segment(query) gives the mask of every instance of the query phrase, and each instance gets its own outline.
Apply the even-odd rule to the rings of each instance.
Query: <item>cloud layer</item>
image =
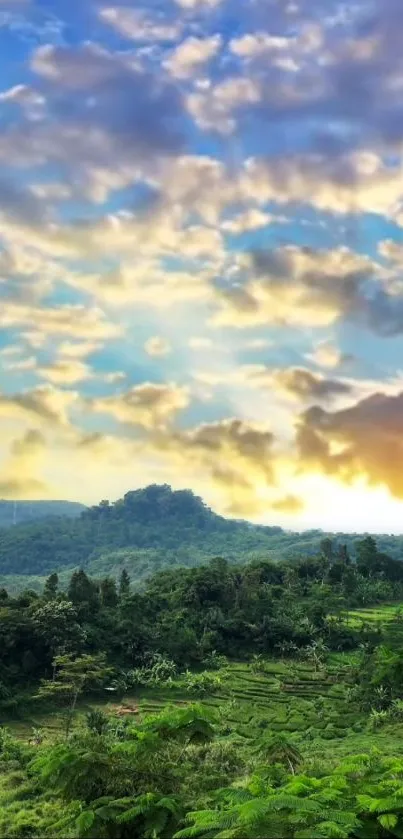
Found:
[[[402,6],[398,0],[359,0],[348,8],[342,0],[281,3],[277,0],[247,0],[237,6],[227,0],[169,0],[140,4],[91,0],[83,7],[56,2],[51,12],[27,0],[0,0],[1,53],[0,122],[0,497],[67,497],[95,503],[102,496],[116,497],[136,485],[160,480],[194,488],[218,509],[232,515],[301,527],[314,521],[319,494],[331,499],[333,492],[385,492],[392,506],[403,497],[401,436],[403,320],[403,213]],[[343,529],[342,509],[335,511],[334,528]],[[22,55],[17,69],[6,56]]]

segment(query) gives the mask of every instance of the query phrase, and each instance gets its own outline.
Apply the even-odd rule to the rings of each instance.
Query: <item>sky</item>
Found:
[[[154,482],[191,489],[220,514],[298,530],[314,528],[337,531],[403,532],[403,6],[401,0],[146,0],[80,0],[0,0],[0,499],[74,499],[92,505]]]

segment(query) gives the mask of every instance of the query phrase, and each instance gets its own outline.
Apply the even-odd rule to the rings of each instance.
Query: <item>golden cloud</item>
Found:
[[[26,432],[22,438],[13,441],[8,458],[1,468],[0,489],[0,496],[7,499],[40,498],[48,495],[49,489],[45,482],[38,477],[38,472],[41,468],[46,447],[46,442],[42,434],[36,430],[31,429]]]
[[[273,251],[258,251],[238,258],[238,274],[248,276],[246,282],[237,282],[236,272],[230,285],[217,291],[217,298],[221,308],[212,320],[215,325],[235,326],[240,328],[266,324],[321,327],[329,326],[342,316],[364,322],[380,329],[384,326],[393,329],[396,315],[386,304],[381,312],[375,300],[366,299],[367,281],[382,277],[382,269],[368,258],[343,247],[329,251],[321,251],[293,246],[287,246]]]
[[[170,425],[177,414],[189,405],[190,397],[187,389],[173,384],[156,384],[148,382],[136,386],[125,392],[111,396],[95,399],[89,402],[89,407],[94,411],[110,414],[120,422],[128,425],[139,426],[145,429],[163,429]]]
[[[214,422],[202,424],[195,428],[153,436],[147,443],[150,450],[165,458],[174,475],[191,475],[196,478],[197,484],[204,487],[208,495],[215,494],[220,508],[231,515],[245,515],[256,516],[270,509],[270,494],[276,489],[275,456],[273,449],[275,439],[270,430],[258,424],[247,423],[235,418]]]
[[[73,385],[86,380],[90,378],[94,375],[92,369],[86,364],[76,359],[70,359],[68,360],[58,360],[48,365],[38,366],[37,370],[37,374],[43,378],[56,385]]]
[[[305,470],[319,471],[329,475],[334,475],[347,482],[351,482],[360,476],[365,478],[369,484],[386,486],[392,494],[398,498],[403,498],[403,391],[396,395],[387,395],[383,393],[375,393],[345,410],[332,413],[315,406],[302,415],[297,426],[297,446],[301,468]]]

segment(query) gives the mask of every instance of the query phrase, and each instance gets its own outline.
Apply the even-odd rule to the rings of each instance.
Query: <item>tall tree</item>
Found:
[[[107,577],[102,579],[100,585],[100,592],[101,602],[104,607],[115,608],[118,602],[118,597],[115,579]]]
[[[57,594],[58,590],[59,579],[57,573],[54,572],[49,576],[45,582],[43,594],[45,600],[51,600],[55,599]]]
[[[75,606],[80,607],[80,611],[88,612],[92,612],[99,607],[99,595],[97,585],[88,577],[83,569],[80,569],[73,573],[68,588],[68,598]]]
[[[125,597],[129,596],[130,592],[130,577],[125,567],[120,574],[119,583],[119,596],[120,600],[124,599]]]
[[[86,688],[100,686],[111,673],[112,669],[106,666],[105,655],[85,655],[75,658],[70,655],[59,655],[54,658],[54,678],[50,680],[43,680],[37,696],[43,698],[60,700],[65,709],[65,734],[67,739],[69,735],[75,712],[78,697]]]

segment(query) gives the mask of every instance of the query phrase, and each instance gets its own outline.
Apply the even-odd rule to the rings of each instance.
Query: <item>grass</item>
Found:
[[[399,613],[403,611],[403,603],[383,604],[378,606],[351,610],[342,612],[342,616],[350,626],[360,626],[362,622],[372,624],[378,624],[387,623],[395,620]]]
[[[367,721],[349,701],[346,692],[348,673],[357,662],[358,652],[332,653],[328,656],[326,669],[316,673],[310,663],[292,660],[269,659],[265,661],[265,672],[254,672],[250,664],[243,662],[232,662],[221,674],[221,686],[214,693],[199,697],[186,692],[183,680],[177,679],[173,688],[165,687],[141,688],[123,696],[122,703],[136,702],[141,714],[157,712],[169,704],[181,705],[194,701],[201,701],[221,714],[228,728],[228,735],[256,742],[264,729],[288,733],[313,761],[331,757],[336,761],[350,753],[366,751],[374,746],[386,754],[403,755],[403,725],[395,724],[373,732],[367,730]],[[52,740],[61,734],[63,725],[62,713],[54,709],[38,709],[29,711],[25,719],[0,719],[0,724],[6,724],[17,738],[28,740],[34,728],[41,728],[47,739]],[[349,624],[364,621],[375,626],[379,622],[384,625],[386,636],[403,643],[403,622],[396,620],[400,603],[356,610],[345,614]],[[75,726],[84,726],[85,716],[91,708],[101,708],[110,714],[121,698],[89,697],[78,703]]]
[[[263,728],[269,728],[274,731],[286,731],[300,738],[312,727],[323,732],[330,721],[335,728],[335,732],[344,735],[357,719],[348,708],[342,694],[343,687],[333,681],[340,671],[339,663],[330,662],[326,672],[314,673],[310,664],[292,661],[269,660],[265,673],[254,673],[249,665],[241,662],[230,664],[222,676],[222,685],[218,691],[199,700],[218,711],[224,705],[225,719],[233,734],[254,739]],[[164,688],[143,688],[125,695],[122,701],[137,703],[141,713],[156,712],[168,704],[184,704],[199,698],[190,695],[177,685],[176,689]],[[2,720],[18,738],[29,739],[33,727],[41,728],[50,740],[54,738],[62,731],[62,712],[54,710],[47,711],[39,710],[26,718]],[[79,701],[75,725],[83,725],[85,714],[92,708],[97,707],[109,712],[120,700],[101,697]]]

